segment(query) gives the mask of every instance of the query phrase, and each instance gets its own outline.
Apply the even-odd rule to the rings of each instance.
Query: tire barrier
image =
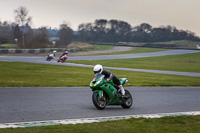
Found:
[[[66,49],[67,48],[44,48],[40,49],[0,49],[0,54],[8,54],[23,53],[46,53],[53,52],[55,50],[58,52],[64,52]],[[90,48],[90,47],[88,48],[73,48],[67,49],[69,52],[76,52],[83,51],[94,50],[94,48]]]

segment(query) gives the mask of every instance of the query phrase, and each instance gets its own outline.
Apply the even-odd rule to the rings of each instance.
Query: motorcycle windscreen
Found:
[[[97,79],[105,75],[97,73],[94,75],[95,80],[96,79]]]

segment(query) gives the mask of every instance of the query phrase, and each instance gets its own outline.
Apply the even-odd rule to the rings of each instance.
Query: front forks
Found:
[[[103,90],[95,90],[94,92],[98,93],[99,94],[99,98],[102,99],[103,95]]]

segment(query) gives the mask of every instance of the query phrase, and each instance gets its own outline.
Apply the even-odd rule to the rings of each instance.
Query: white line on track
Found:
[[[4,123],[0,124],[0,128],[9,128],[26,127],[45,126],[56,125],[61,125],[74,124],[89,123],[98,122],[107,121],[118,120],[134,118],[159,118],[169,116],[176,116],[187,115],[191,115],[195,116],[196,115],[200,115],[200,111],[195,111],[191,112],[184,112],[166,113],[151,114],[135,115],[120,116],[102,117],[90,118],[74,119],[58,120],[40,121],[27,122],[11,123]]]
[[[12,62],[14,61],[2,60],[1,61],[8,62]]]

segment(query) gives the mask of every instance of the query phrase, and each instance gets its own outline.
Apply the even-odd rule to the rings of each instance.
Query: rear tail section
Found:
[[[121,83],[121,85],[123,85],[128,82],[127,78],[121,78],[119,79]]]

